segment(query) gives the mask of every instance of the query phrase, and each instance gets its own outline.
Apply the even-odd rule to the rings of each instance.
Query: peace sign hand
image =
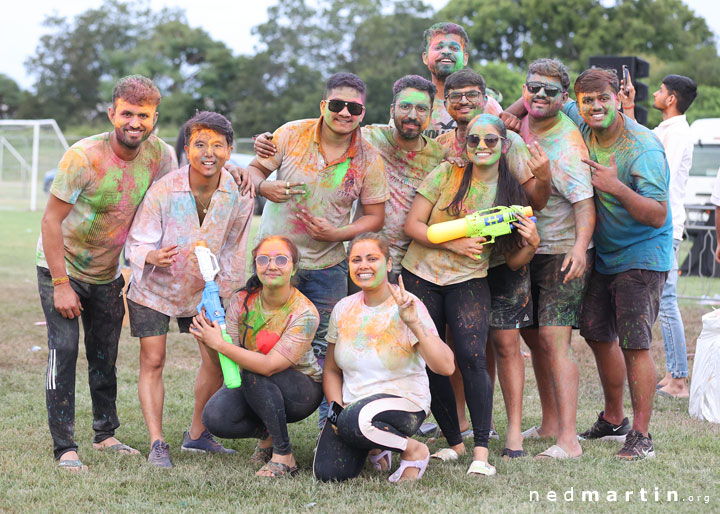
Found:
[[[406,292],[401,275],[398,278],[398,286],[390,285],[390,292],[397,304],[400,318],[406,325],[411,326],[419,322],[417,306],[415,300]]]

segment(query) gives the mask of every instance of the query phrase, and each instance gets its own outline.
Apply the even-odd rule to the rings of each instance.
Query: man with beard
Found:
[[[553,458],[576,457],[582,453],[576,434],[577,395],[579,378],[577,365],[570,354],[571,331],[578,323],[580,309],[593,262],[592,237],[595,221],[590,168],[581,161],[589,157],[580,129],[560,110],[567,99],[570,80],[567,69],[559,60],[539,59],[530,64],[526,82],[522,88],[524,105],[529,114],[522,121],[520,134],[527,145],[539,143],[550,158],[552,191],[545,209],[536,213],[540,244],[530,265],[530,274],[533,310],[533,324],[520,331],[532,352],[532,360],[540,394],[543,417],[540,429],[534,427],[522,434],[527,437],[557,437],[557,444],[544,451],[540,456]],[[616,435],[624,436],[628,429]]]
[[[425,50],[422,55],[423,62],[431,73],[432,81],[437,89],[437,94],[434,101],[432,115],[429,126],[425,131],[425,135],[431,138],[435,138],[445,133],[453,130],[456,126],[456,122],[445,107],[445,81],[448,76],[464,68],[468,62],[467,46],[469,42],[469,38],[463,27],[453,23],[441,22],[433,25],[424,31],[424,40]],[[487,98],[482,107],[485,113],[499,115],[503,112],[500,104],[494,98]]]
[[[59,164],[42,221],[41,235],[37,248],[37,269],[39,293],[47,324],[49,353],[46,381],[46,397],[49,425],[54,445],[54,454],[61,467],[75,472],[87,469],[79,459],[74,437],[75,397],[75,375],[79,341],[78,318],[82,318],[89,371],[89,384],[93,409],[94,449],[111,450],[126,454],[138,454],[136,450],[119,442],[113,435],[119,424],[116,408],[117,381],[115,364],[124,311],[122,292],[124,281],[120,273],[119,258],[137,208],[152,181],[178,166],[170,147],[151,134],[158,117],[157,107],[161,98],[157,87],[147,78],[134,74],[122,79],[114,86],[112,104],[107,114],[115,130],[81,140],[67,151]]]

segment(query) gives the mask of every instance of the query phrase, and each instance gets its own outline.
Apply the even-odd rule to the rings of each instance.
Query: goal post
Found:
[[[54,133],[66,152],[70,148],[62,132],[54,119],[41,119],[31,120],[9,119],[0,119],[0,130],[4,127],[12,127],[16,128],[29,127],[33,129],[30,171],[30,182],[31,186],[30,203],[30,210],[34,212],[37,208],[37,196],[38,174],[40,151],[40,129],[44,126],[49,127]],[[7,139],[0,134],[0,153],[6,148],[14,158],[15,157],[23,170],[27,168],[27,161],[13,146]],[[0,180],[2,180],[2,165],[0,162]]]

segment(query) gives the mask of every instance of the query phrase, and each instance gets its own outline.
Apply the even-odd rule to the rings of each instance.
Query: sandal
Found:
[[[508,459],[512,459],[524,457],[527,457],[527,453],[522,449],[518,450],[512,450],[506,447],[502,451],[501,456],[503,457],[507,457]]]
[[[562,448],[558,445],[552,445],[544,451],[539,454],[535,456],[534,460],[541,460],[550,459],[561,460],[573,458]]]
[[[270,471],[271,476],[257,475],[266,478],[279,478],[283,477],[288,476],[292,477],[298,474],[300,468],[296,465],[292,467],[282,463],[272,461],[268,461],[263,467],[261,467],[259,471]]]
[[[416,480],[419,480],[423,475],[426,469],[429,462],[430,457],[429,453],[423,460],[412,461],[408,461],[401,458],[400,464],[398,468],[388,479],[389,481],[394,483],[400,480],[405,469],[411,467],[418,468],[419,470],[418,475]]]
[[[389,471],[392,463],[392,453],[388,449],[377,454],[368,454],[368,459],[372,464],[375,470],[382,472],[386,472]],[[387,466],[384,471],[381,462],[386,458]]]
[[[491,476],[496,474],[496,468],[485,461],[474,460],[468,469],[467,474],[478,474],[487,476]]]
[[[139,455],[139,452],[135,449],[123,443],[118,442],[118,443],[108,446],[102,446],[101,443],[93,443],[93,448],[98,451],[105,451],[114,452],[125,455]]]
[[[443,448],[429,456],[438,459],[444,462],[453,461],[458,460],[459,456],[457,452],[451,448]]]
[[[273,447],[262,448],[258,445],[256,445],[253,454],[249,457],[249,461],[253,463],[259,464],[263,464],[267,463],[271,460],[273,452]]]
[[[79,459],[75,460],[60,460],[58,463],[58,467],[62,469],[66,469],[71,472],[76,473],[83,473],[88,471],[88,467],[83,464]],[[76,469],[70,469],[72,468],[78,468]]]

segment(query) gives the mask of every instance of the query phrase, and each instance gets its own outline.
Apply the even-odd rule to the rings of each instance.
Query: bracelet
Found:
[[[53,286],[56,286],[69,282],[69,277],[67,275],[60,277],[56,278],[52,278],[52,282]]]
[[[259,194],[261,194],[260,188],[262,183],[263,183],[267,180],[266,179],[262,179],[258,184],[256,188],[256,192]]]
[[[628,106],[622,105],[622,107],[624,111],[632,109],[634,109],[635,105],[634,103]]]

